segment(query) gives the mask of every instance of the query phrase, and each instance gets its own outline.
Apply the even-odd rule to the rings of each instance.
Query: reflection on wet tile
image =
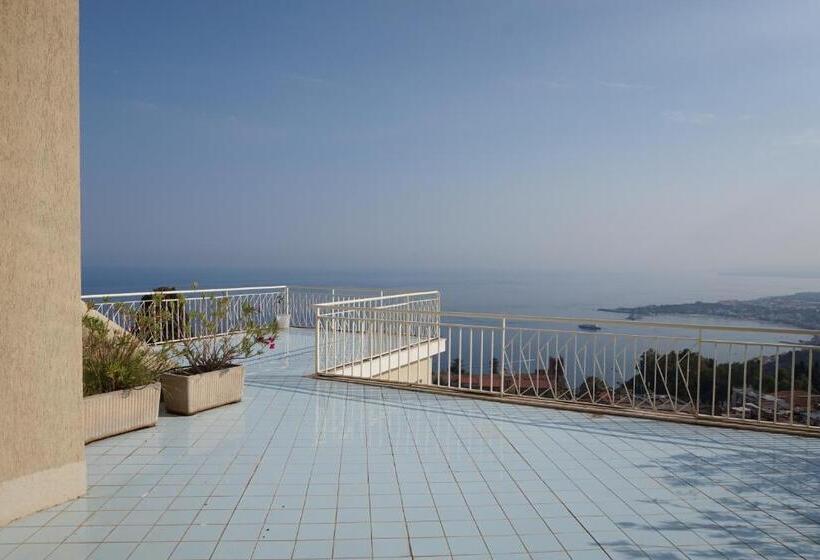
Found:
[[[820,440],[816,439],[589,415],[308,378],[313,364],[313,331],[293,329],[283,335],[276,351],[248,361],[244,401],[189,417],[162,415],[158,426],[94,443],[86,448],[90,486],[88,496],[0,528],[0,558],[28,557],[79,558],[387,558],[423,556],[522,558],[720,558],[718,551],[769,557],[820,557]]]

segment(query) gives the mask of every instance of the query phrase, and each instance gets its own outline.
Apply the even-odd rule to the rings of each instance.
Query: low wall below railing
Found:
[[[435,358],[446,351],[446,340],[439,338],[430,340],[414,341],[407,346],[399,348],[376,355],[363,355],[361,359],[325,371],[325,375],[335,375],[345,377],[428,385],[432,384],[433,365]]]

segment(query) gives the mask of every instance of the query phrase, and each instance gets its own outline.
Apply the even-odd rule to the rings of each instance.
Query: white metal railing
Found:
[[[392,291],[378,288],[331,287],[292,285],[274,285],[231,288],[171,290],[158,289],[153,291],[84,295],[82,299],[108,318],[128,331],[134,328],[133,320],[135,313],[164,313],[171,316],[162,330],[159,342],[171,342],[181,339],[184,330],[193,337],[200,336],[202,328],[191,316],[208,316],[219,300],[227,300],[230,309],[227,319],[220,324],[220,334],[226,334],[233,331],[233,325],[240,314],[243,305],[252,304],[258,311],[257,320],[269,322],[282,315],[289,315],[290,325],[294,327],[311,328],[315,325],[314,305],[329,302],[341,302],[369,296],[384,296]],[[157,308],[154,298],[161,291],[162,301]],[[184,296],[185,306],[180,305],[178,296]]]
[[[316,372],[326,376],[361,377],[403,383],[435,385],[453,390],[626,411],[769,426],[814,432],[820,432],[820,332],[800,329],[761,328],[455,312],[442,312],[439,291],[397,293],[375,288],[343,288],[277,285],[256,287],[162,291],[161,308],[172,317],[156,342],[178,341],[182,332],[198,337],[200,325],[182,322],[208,312],[218,301],[228,301],[229,314],[220,325],[221,334],[232,333],[243,305],[252,304],[264,322],[289,313],[292,326],[316,329]],[[82,299],[120,326],[131,330],[133,313],[154,311],[156,291],[86,295]],[[578,330],[583,324],[595,324],[596,330]]]
[[[261,322],[273,322],[278,316],[287,314],[289,306],[289,292],[287,286],[264,286],[259,287],[176,290],[157,290],[149,292],[136,292],[88,295],[82,296],[82,300],[113,322],[126,330],[132,331],[136,328],[135,319],[140,314],[154,314],[158,317],[162,316],[162,325],[152,342],[160,343],[177,341],[187,337],[194,338],[208,334],[229,334],[235,332],[244,306],[251,305],[256,309],[255,319]],[[205,332],[202,318],[213,319],[217,305],[226,305],[227,311],[219,321],[217,333]]]
[[[428,384],[463,391],[549,401],[599,409],[722,422],[771,426],[798,431],[820,432],[820,384],[816,373],[820,367],[820,332],[797,329],[739,327],[631,321],[505,315],[486,313],[441,312],[437,291],[316,305],[316,368],[319,375],[366,378],[413,384]],[[428,376],[384,370],[384,355],[422,347],[428,350],[403,355],[402,367],[409,361],[429,369]],[[446,342],[429,351],[430,342],[439,339]]]
[[[376,361],[388,353],[401,351],[439,338],[439,328],[436,313],[440,312],[440,293],[435,291],[386,295],[335,302],[315,304],[316,354],[316,369],[319,374],[342,374],[349,366],[358,364],[369,368],[367,374],[371,377],[380,373],[375,367]]]
[[[395,293],[395,290],[389,290],[378,288],[335,287],[292,285],[288,287],[289,293],[289,308],[291,325],[304,328],[313,328],[315,324],[315,304],[333,303],[369,297],[383,296],[387,294]]]

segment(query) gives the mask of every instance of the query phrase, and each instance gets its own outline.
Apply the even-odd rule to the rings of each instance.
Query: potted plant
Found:
[[[260,310],[249,303],[244,303],[237,308],[228,297],[213,296],[206,299],[206,304],[189,311],[186,322],[178,326],[183,330],[182,339],[174,344],[172,352],[180,365],[174,369],[161,375],[161,380],[166,408],[170,412],[187,415],[212,408],[240,401],[244,391],[244,368],[238,361],[260,354],[265,346],[273,350],[278,332],[277,322],[263,323],[257,319],[261,316]],[[180,304],[184,309],[184,299],[180,294]]]
[[[151,347],[132,334],[121,329],[96,312],[88,310],[83,317],[83,361],[84,425],[86,443],[129,431],[151,426],[157,423],[160,394],[159,375],[171,367],[168,349]]]

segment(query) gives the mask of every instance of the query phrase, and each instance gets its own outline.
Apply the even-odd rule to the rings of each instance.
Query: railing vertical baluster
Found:
[[[321,326],[320,317],[320,313],[319,308],[316,308],[315,315],[316,315],[315,322],[315,333],[317,344],[316,342],[315,357],[315,364],[317,373],[322,373],[320,365],[320,330]]]
[[[458,387],[462,389],[462,376],[461,374],[463,370],[462,347],[462,328],[459,327],[458,332],[458,358],[457,369],[456,373],[458,376]]]
[[[679,393],[680,371],[680,358],[678,346],[676,343],[674,351],[674,358],[675,362],[674,373],[674,410],[678,412],[680,408]]]
[[[505,393],[505,380],[506,334],[506,316],[501,321],[501,350],[500,373],[499,371],[500,379],[500,394],[503,396]]]
[[[796,350],[792,347],[792,362],[791,369],[790,392],[790,413],[789,411],[790,424],[794,424],[794,392],[795,380],[796,358]]]
[[[437,368],[436,375],[436,384],[440,386],[442,381],[441,362],[441,352],[437,352],[436,355]],[[437,342],[438,344],[439,332],[436,333]],[[436,329],[440,329],[440,322],[438,328]],[[449,339],[446,343],[449,344]],[[440,321],[440,319],[437,320]]]
[[[703,353],[703,330],[698,328],[697,349],[698,358],[697,362],[696,383],[696,397],[695,416],[697,417],[700,413],[701,380]]]
[[[808,348],[808,363],[807,386],[806,420],[807,427],[812,427],[812,385],[813,363],[814,359],[813,354],[813,348]]]
[[[541,397],[540,388],[540,374],[539,376],[540,365],[542,364],[541,355],[541,330],[537,331],[536,346],[535,371],[534,369],[535,379],[535,397]]]
[[[742,398],[742,418],[746,420],[746,408],[747,390],[748,384],[747,380],[748,372],[748,352],[749,346],[747,343],[744,347],[744,356],[743,358],[744,362],[743,375]]]
[[[764,371],[763,364],[764,348],[761,344],[758,359],[759,364],[758,385],[758,410],[757,419],[760,423],[762,416],[762,406],[763,384],[763,375]]]
[[[479,370],[479,390],[482,391],[484,390],[483,379],[484,353],[484,328],[482,327],[479,331]]]
[[[472,364],[473,350],[473,330],[471,327],[469,330],[469,345],[468,343],[469,350],[468,367],[469,385],[469,389],[472,390],[473,388],[472,374],[473,374]]]
[[[717,343],[714,343],[714,354],[712,372],[712,380],[711,403],[711,416],[715,416],[716,402],[716,392],[717,394],[716,385],[717,374],[718,356],[719,356]]]
[[[448,327],[448,341],[446,350],[447,352],[447,358],[446,362],[447,372],[447,386],[450,387],[452,386],[452,380],[451,376],[452,370],[452,363],[451,359],[452,347],[452,327]]]
[[[728,351],[728,369],[727,373],[726,406],[726,418],[730,417],[731,405],[731,392],[732,386],[731,382],[732,374],[733,348],[733,344],[729,342]]]
[[[407,366],[407,374],[408,382],[410,382],[411,356],[410,330],[410,324],[408,323],[405,330],[406,334],[406,338]],[[407,299],[407,307],[409,310],[409,296]],[[407,320],[408,315],[404,313],[405,320]]]
[[[524,364],[523,355],[523,331],[519,330],[518,360],[519,361],[518,372],[518,381],[516,389],[516,394],[521,394],[522,380],[522,372]]]
[[[597,355],[597,342],[598,338],[597,335],[592,335],[593,347],[593,355],[592,378],[592,386],[588,387],[590,402],[594,405],[596,402],[596,381],[597,377],[596,373]]]
[[[494,392],[494,377],[495,369],[492,365],[496,363],[495,358],[495,346],[494,342],[495,334],[495,327],[490,332],[490,393]]]
[[[774,384],[773,397],[774,395],[773,404],[773,422],[777,423],[778,419],[779,389],[779,380],[780,358],[780,347],[778,344],[775,348],[775,367]]]
[[[632,407],[637,409],[637,379],[640,373],[640,365],[638,361],[638,342],[636,337],[633,341],[631,372],[632,374]]]

